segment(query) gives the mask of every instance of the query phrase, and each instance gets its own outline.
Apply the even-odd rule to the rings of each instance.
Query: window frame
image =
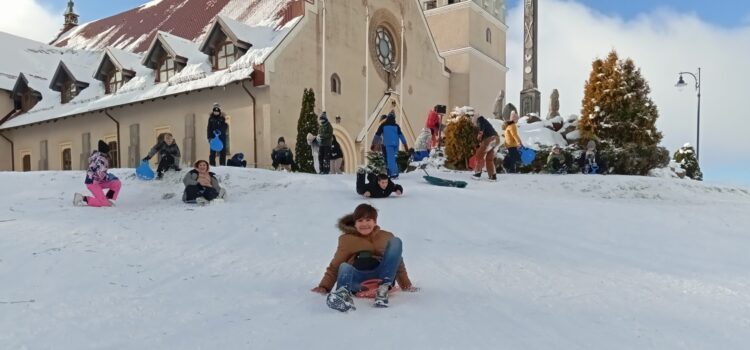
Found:
[[[342,88],[340,76],[336,73],[332,73],[330,80],[331,88],[331,92],[334,94],[341,95],[342,93]]]
[[[77,87],[76,82],[71,79],[67,79],[62,83],[61,94],[61,104],[65,104],[73,100],[77,96],[80,91]]]
[[[175,59],[168,55],[165,55],[159,59],[157,66],[155,77],[157,83],[166,82],[173,77],[179,72],[177,68],[178,67],[177,63]],[[166,79],[162,80],[161,75],[165,72]],[[172,68],[169,67],[169,62],[173,63],[172,64]],[[165,64],[167,65],[166,68],[162,69]]]
[[[486,28],[485,37],[486,35],[486,42],[491,44],[492,42],[492,32],[490,28]]]
[[[73,170],[72,163],[73,159],[72,150],[72,142],[60,143],[60,169],[64,171]],[[69,160],[68,158],[67,161],[68,169],[66,166],[65,151],[68,151]]]
[[[221,70],[228,69],[230,65],[237,61],[239,51],[239,47],[230,40],[225,40],[217,43],[215,53],[212,57],[213,59],[213,70],[216,71]],[[226,49],[231,46],[233,51],[230,55]],[[222,63],[224,63],[224,67],[219,66]],[[232,62],[227,62],[230,58]]]
[[[122,70],[114,69],[106,76],[105,87],[105,94],[111,94],[115,93],[123,86],[125,82],[125,78]]]

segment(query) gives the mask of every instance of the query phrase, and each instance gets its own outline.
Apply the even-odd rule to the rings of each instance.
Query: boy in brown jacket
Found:
[[[380,279],[381,283],[377,289],[374,306],[379,307],[388,307],[388,291],[397,281],[402,290],[412,292],[416,291],[408,277],[402,257],[402,241],[390,232],[382,230],[377,225],[377,209],[368,204],[359,204],[354,212],[339,219],[338,226],[343,233],[339,237],[336,252],[318,286],[311,291],[323,294],[328,293],[327,300],[328,306],[336,310],[344,312],[354,308],[352,294],[361,290],[361,283],[370,279]],[[334,282],[338,289],[333,291]]]

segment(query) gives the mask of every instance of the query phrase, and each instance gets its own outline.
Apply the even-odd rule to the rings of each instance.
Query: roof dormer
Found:
[[[61,93],[61,103],[65,104],[69,102],[79,94],[81,90],[82,90],[89,86],[89,83],[78,80],[71,69],[72,66],[67,65],[61,60],[48,87],[53,91],[57,91]]]
[[[31,86],[35,86],[30,83],[26,76],[22,72],[17,79],[11,94],[16,110],[20,110],[22,112],[27,112],[33,108],[42,98],[42,94]]]
[[[213,70],[222,70],[227,68],[253,46],[251,42],[251,33],[253,28],[223,16],[218,16],[201,46],[200,51],[211,57]]]
[[[192,51],[196,51],[194,42],[163,32],[158,32],[144,57],[142,64],[147,67],[156,70],[155,79],[156,82],[166,82],[183,69],[194,52]]]
[[[105,94],[111,94],[116,93],[121,87],[136,75],[134,64],[139,64],[135,60],[139,57],[133,54],[115,49],[109,48],[105,50],[99,66],[94,74],[94,78],[103,82],[105,87]]]

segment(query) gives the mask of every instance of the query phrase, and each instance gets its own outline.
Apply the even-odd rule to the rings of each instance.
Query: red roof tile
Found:
[[[60,47],[84,49],[103,49],[107,47],[115,47],[137,53],[146,51],[158,31],[164,31],[195,42],[200,40],[216,16],[221,14],[248,24],[253,24],[263,21],[278,20],[280,25],[292,18],[288,13],[292,7],[296,13],[303,4],[304,0],[163,0],[152,5],[143,5],[116,15],[84,24],[61,35],[52,45]]]

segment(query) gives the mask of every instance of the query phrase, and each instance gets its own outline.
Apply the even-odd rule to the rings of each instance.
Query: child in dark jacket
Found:
[[[180,149],[171,133],[166,133],[163,140],[154,145],[149,152],[146,157],[143,158],[144,161],[149,161],[154,155],[158,153],[160,157],[160,160],[157,169],[157,179],[161,179],[164,172],[170,169],[174,169],[176,171],[180,171],[181,169],[179,165],[181,156]]]
[[[371,198],[384,198],[388,197],[394,192],[399,196],[403,194],[403,190],[402,186],[393,183],[389,177],[385,174],[376,175],[372,173],[364,174],[366,173],[365,169],[360,168],[357,175],[356,190],[358,194]],[[365,182],[365,177],[367,177],[368,183]]]

